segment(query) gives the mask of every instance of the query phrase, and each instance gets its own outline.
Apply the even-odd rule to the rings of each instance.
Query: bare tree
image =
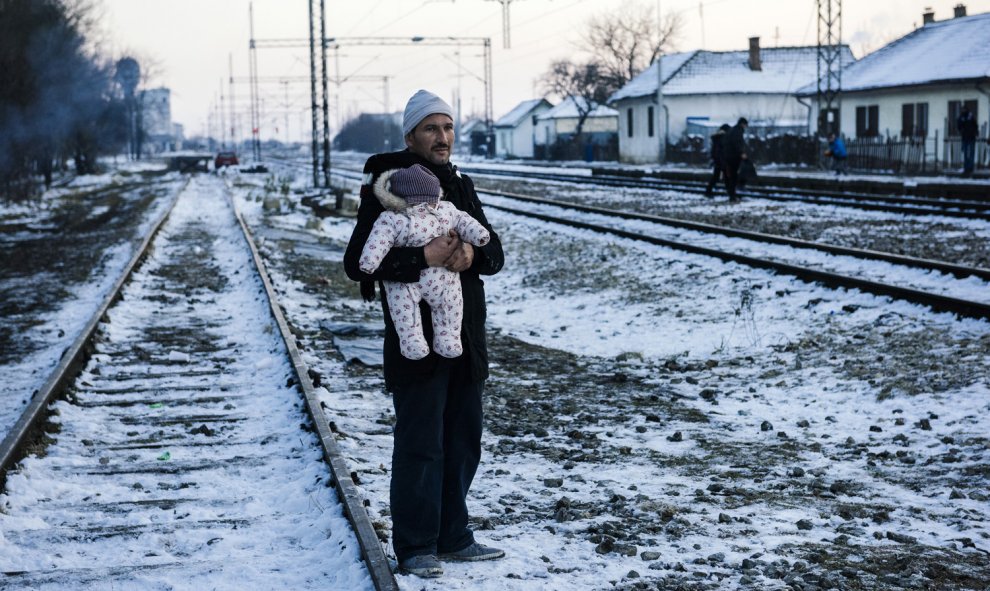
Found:
[[[96,171],[98,154],[113,149],[115,112],[118,106],[112,100],[111,66],[97,55],[88,37],[95,22],[91,16],[92,4],[87,0],[0,0],[0,193],[28,195],[33,191],[33,179],[40,175],[47,184],[51,184],[54,165],[72,158],[80,175]]]
[[[555,61],[543,78],[543,90],[551,95],[574,101],[578,114],[575,142],[580,144],[584,124],[592,111],[605,103],[610,95],[619,89],[656,60],[661,51],[666,51],[672,48],[683,27],[683,20],[679,13],[670,14],[663,18],[662,25],[658,31],[654,9],[648,4],[627,0],[618,11],[604,12],[588,20],[578,47],[591,57],[585,63],[566,59]]]
[[[627,0],[618,9],[600,13],[587,21],[578,48],[589,54],[598,65],[600,74],[612,88],[618,89],[654,62],[661,51],[667,52],[672,50],[683,29],[683,19],[680,13],[669,13],[664,16],[659,31],[652,4]]]
[[[577,145],[581,145],[581,137],[586,120],[594,109],[603,104],[613,90],[603,83],[598,64],[594,61],[581,64],[576,64],[568,60],[559,60],[554,62],[543,80],[543,88],[547,93],[561,98],[573,100],[578,114],[578,119],[574,140]]]

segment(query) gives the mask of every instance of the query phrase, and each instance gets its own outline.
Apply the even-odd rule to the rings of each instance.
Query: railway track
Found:
[[[752,256],[709,246],[701,246],[681,240],[673,240],[642,232],[631,232],[603,223],[596,223],[489,202],[490,206],[512,213],[556,223],[618,235],[690,252],[714,256],[721,259],[772,270],[838,288],[854,288],[880,295],[893,297],[932,307],[937,310],[981,318],[990,318],[990,306],[982,302],[916,289],[900,287],[880,281],[872,281],[841,274],[823,271],[762,256]],[[971,267],[933,260],[807,241],[660,216],[622,211],[499,191],[478,190],[483,194],[507,198],[514,201],[620,220],[629,220],[706,234],[713,234],[766,244],[778,245],[836,256],[851,257],[867,261],[880,261],[903,267],[941,273],[951,278],[990,281],[990,269]],[[361,176],[351,171],[337,171],[336,173],[357,181]]]
[[[990,202],[974,200],[946,199],[934,199],[906,196],[862,194],[823,190],[814,190],[766,186],[751,186],[738,192],[741,197],[787,202],[793,201],[819,205],[850,207],[870,211],[877,211],[910,215],[935,215],[971,219],[990,220]],[[705,193],[705,183],[698,182],[602,175],[573,175],[542,172],[509,171],[485,169],[473,169],[466,167],[464,171],[476,177],[491,177],[496,178],[509,177],[612,187],[651,189],[661,191],[665,190],[701,194]]]
[[[197,177],[179,194],[169,214],[160,220],[102,307],[0,447],[6,487],[0,504],[0,586],[6,589],[148,588],[178,584],[191,588],[398,588],[336,444],[245,226],[236,215],[218,179]]]
[[[486,207],[551,223],[610,234],[696,254],[710,256],[723,260],[794,276],[807,281],[817,282],[833,288],[858,289],[868,293],[895,298],[930,307],[935,311],[951,313],[967,317],[990,319],[990,304],[983,302],[893,284],[825,270],[766,256],[727,250],[719,245],[702,245],[682,239],[673,239],[659,236],[658,232],[645,229],[630,230],[610,225],[605,221],[593,222],[543,210],[537,211],[487,200]],[[990,278],[990,270],[974,268],[968,268],[927,260],[792,240],[783,237],[738,231],[711,225],[690,223],[653,216],[647,216],[570,204],[495,192],[479,191],[495,196],[504,196],[511,200],[518,199],[531,203],[584,213],[591,212],[616,220],[628,219],[725,235],[739,237],[760,242],[780,244],[832,254],[850,255],[861,259],[891,262],[904,266],[950,273],[957,276],[983,280]]]

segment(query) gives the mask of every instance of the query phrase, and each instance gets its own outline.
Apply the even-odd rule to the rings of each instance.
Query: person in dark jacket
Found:
[[[726,188],[731,202],[739,201],[736,191],[739,181],[739,173],[742,162],[748,158],[745,134],[748,124],[747,119],[741,117],[726,135],[723,144],[725,163],[724,171]]]
[[[714,186],[724,177],[725,161],[723,144],[726,134],[732,129],[728,124],[724,124],[710,137],[711,145],[710,153],[712,161],[713,171],[705,192],[706,196],[712,197],[714,193]]]
[[[416,361],[400,354],[398,337],[385,297],[381,298],[385,324],[384,351],[385,388],[392,393],[396,417],[390,491],[393,548],[402,571],[425,577],[439,577],[443,572],[440,560],[473,561],[501,558],[505,552],[477,543],[469,526],[466,498],[480,461],[482,425],[482,396],[488,369],[485,329],[486,315],[485,295],[481,275],[493,275],[503,267],[504,257],[500,239],[487,220],[471,179],[449,162],[454,140],[453,113],[447,102],[422,89],[410,99],[404,111],[403,128],[407,150],[375,155],[366,161],[357,220],[343,259],[347,277],[360,282],[363,298],[373,301],[376,281],[416,282],[425,268],[439,265],[458,273],[463,293],[462,356],[445,358],[433,351]],[[379,176],[388,171],[416,165],[427,167],[440,180],[444,199],[479,222],[490,233],[490,241],[480,248],[464,242],[454,233],[438,237],[421,247],[392,247],[374,274],[366,274],[359,269],[360,255],[377,217],[385,210],[371,190]],[[428,343],[433,341],[430,307],[420,303],[423,332]]]
[[[961,140],[961,146],[964,166],[962,175],[967,177],[972,176],[975,162],[975,146],[978,133],[978,127],[976,119],[973,113],[968,108],[963,107],[957,119],[957,127]]]

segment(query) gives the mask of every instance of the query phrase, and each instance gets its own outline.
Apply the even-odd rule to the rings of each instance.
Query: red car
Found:
[[[225,166],[235,166],[239,164],[238,158],[236,152],[219,152],[214,161],[215,169],[219,169]]]

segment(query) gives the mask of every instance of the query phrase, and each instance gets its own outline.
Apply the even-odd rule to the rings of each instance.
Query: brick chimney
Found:
[[[965,5],[960,3],[954,7],[954,18],[958,18],[967,16],[966,7]]]
[[[926,7],[925,11],[922,16],[923,16],[923,24],[925,25],[930,24],[935,22],[935,15],[933,11],[930,7]]]
[[[748,64],[751,70],[756,71],[761,71],[762,69],[760,50],[760,37],[751,37],[749,40],[749,57]]]

